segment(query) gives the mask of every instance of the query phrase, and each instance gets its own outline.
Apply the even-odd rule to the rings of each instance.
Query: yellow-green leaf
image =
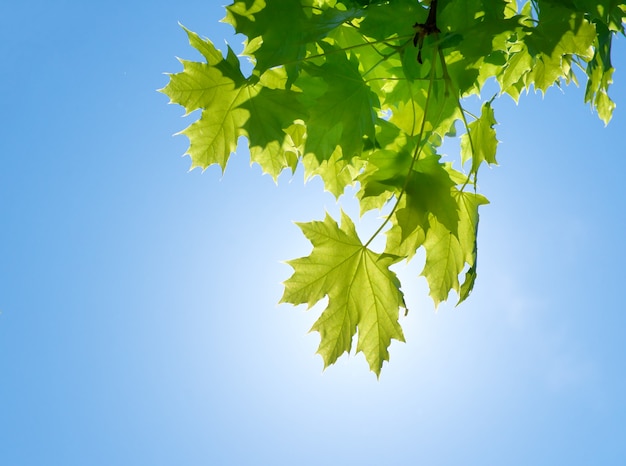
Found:
[[[397,277],[388,267],[398,260],[393,256],[375,253],[363,245],[357,235],[354,224],[346,214],[342,212],[341,227],[328,214],[323,222],[319,221],[299,224],[300,228],[313,245],[313,252],[308,256],[287,262],[294,268],[294,273],[285,283],[285,290],[281,302],[296,304],[306,304],[310,307],[328,295],[328,305],[310,330],[319,332],[321,339],[318,352],[323,358],[325,367],[333,363],[344,353],[351,351],[354,336],[358,332],[357,352],[363,352],[371,370],[379,375],[384,361],[389,360],[388,348],[392,339],[404,341],[403,333],[398,321],[400,308],[406,308]]]

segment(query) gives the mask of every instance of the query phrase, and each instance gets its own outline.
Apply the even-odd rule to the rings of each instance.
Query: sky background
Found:
[[[459,308],[445,303],[435,312],[417,259],[398,268],[410,313],[401,320],[407,343],[392,343],[390,360],[378,381],[361,355],[345,357],[325,371],[316,350],[319,336],[307,333],[320,311],[277,304],[291,269],[281,261],[309,254],[310,246],[293,222],[322,219],[326,210],[336,217],[340,207],[317,179],[304,184],[301,173],[282,177],[278,186],[249,162],[245,149],[234,155],[223,178],[218,168],[189,171],[185,137],[171,137],[193,121],[157,91],[180,66],[175,57],[196,58],[178,21],[222,47],[226,38],[237,48],[240,42],[228,25],[218,23],[225,10],[216,1],[1,2],[0,20],[0,465],[318,465],[361,464],[485,465],[626,464],[626,311],[624,302],[626,130],[626,41],[621,37],[614,46],[615,83],[612,95],[619,105],[608,128],[583,103],[582,87],[523,97],[518,107],[507,96],[496,102],[500,167],[483,170],[479,184],[492,203],[482,209],[479,239],[479,278],[473,296]],[[375,217],[367,217],[358,225],[363,233],[371,230]],[[357,204],[348,194],[342,205],[353,213]]]

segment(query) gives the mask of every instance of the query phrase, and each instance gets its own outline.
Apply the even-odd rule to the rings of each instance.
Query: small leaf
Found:
[[[604,26],[598,24],[596,27],[598,31],[598,35],[596,39],[595,52],[592,60],[588,63],[586,71],[588,78],[585,94],[585,102],[590,103],[596,110],[600,118],[607,124],[611,119],[615,104],[608,96],[608,90],[612,82],[612,75],[614,71],[611,62],[611,55],[612,33]]]
[[[477,270],[476,266],[473,266],[468,269],[463,283],[461,286],[459,293],[459,299],[457,303],[457,306],[467,299],[471,293],[474,287],[477,277]]]
[[[458,276],[464,268],[464,252],[457,237],[443,225],[434,218],[431,223],[424,242],[424,247],[426,251],[426,261],[422,274],[427,280],[430,290],[430,295],[437,307],[440,302],[447,300],[450,290],[459,291],[459,283]]]
[[[519,95],[516,85],[519,82],[532,70],[532,57],[528,52],[527,48],[524,45],[520,50],[511,52],[507,62],[504,67],[504,71],[497,77],[500,84],[502,91],[510,94],[514,99],[517,102]]]
[[[447,299],[450,291],[454,290],[464,299],[471,291],[475,278],[475,270],[467,275],[464,284],[464,289],[460,291],[459,276],[467,263],[471,268],[476,266],[477,243],[478,211],[479,206],[489,203],[485,197],[477,194],[457,191],[454,197],[457,199],[459,216],[458,234],[454,234],[442,223],[432,218],[424,243],[424,247],[426,251],[426,261],[422,274],[428,281],[431,296],[436,306]]]
[[[489,164],[497,164],[496,157],[497,142],[496,133],[493,127],[497,124],[490,100],[482,106],[481,114],[479,118],[468,125],[468,131],[461,136],[461,155],[463,164],[470,159],[472,160],[472,172],[476,173],[481,163],[485,162]]]

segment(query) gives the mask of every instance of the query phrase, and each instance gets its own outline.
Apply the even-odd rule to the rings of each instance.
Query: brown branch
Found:
[[[437,0],[432,0],[429,7],[429,13],[425,23],[416,23],[412,26],[416,29],[416,33],[413,39],[413,44],[418,47],[417,61],[421,64],[423,63],[421,54],[424,40],[425,37],[432,34],[441,32],[437,26],[436,22],[437,4]]]

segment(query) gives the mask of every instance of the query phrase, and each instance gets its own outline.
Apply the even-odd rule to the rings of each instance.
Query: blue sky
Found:
[[[616,114],[607,128],[582,102],[583,89],[572,87],[524,97],[518,107],[505,97],[496,103],[500,166],[483,172],[480,186],[492,203],[481,211],[479,281],[471,298],[458,309],[447,303],[435,311],[420,273],[420,259],[398,269],[411,312],[402,321],[407,343],[394,343],[379,382],[361,355],[344,358],[323,373],[321,357],[314,355],[319,337],[307,333],[317,312],[276,304],[291,270],[282,261],[308,254],[310,246],[293,222],[323,218],[325,209],[336,216],[339,207],[316,179],[304,184],[301,175],[282,177],[278,186],[248,163],[245,149],[233,157],[224,178],[218,169],[189,171],[185,137],[171,137],[192,121],[157,91],[180,66],[174,57],[195,58],[177,21],[222,46],[225,39],[240,44],[228,26],[218,23],[224,9],[211,1],[101,3],[25,1],[0,5],[1,96],[0,188],[0,463],[8,465],[254,465],[373,464],[480,465],[624,464],[626,460],[626,316],[623,299],[625,207],[626,43],[622,37],[614,46]],[[354,211],[354,201],[347,197],[342,205]],[[372,228],[368,217],[359,227]]]

